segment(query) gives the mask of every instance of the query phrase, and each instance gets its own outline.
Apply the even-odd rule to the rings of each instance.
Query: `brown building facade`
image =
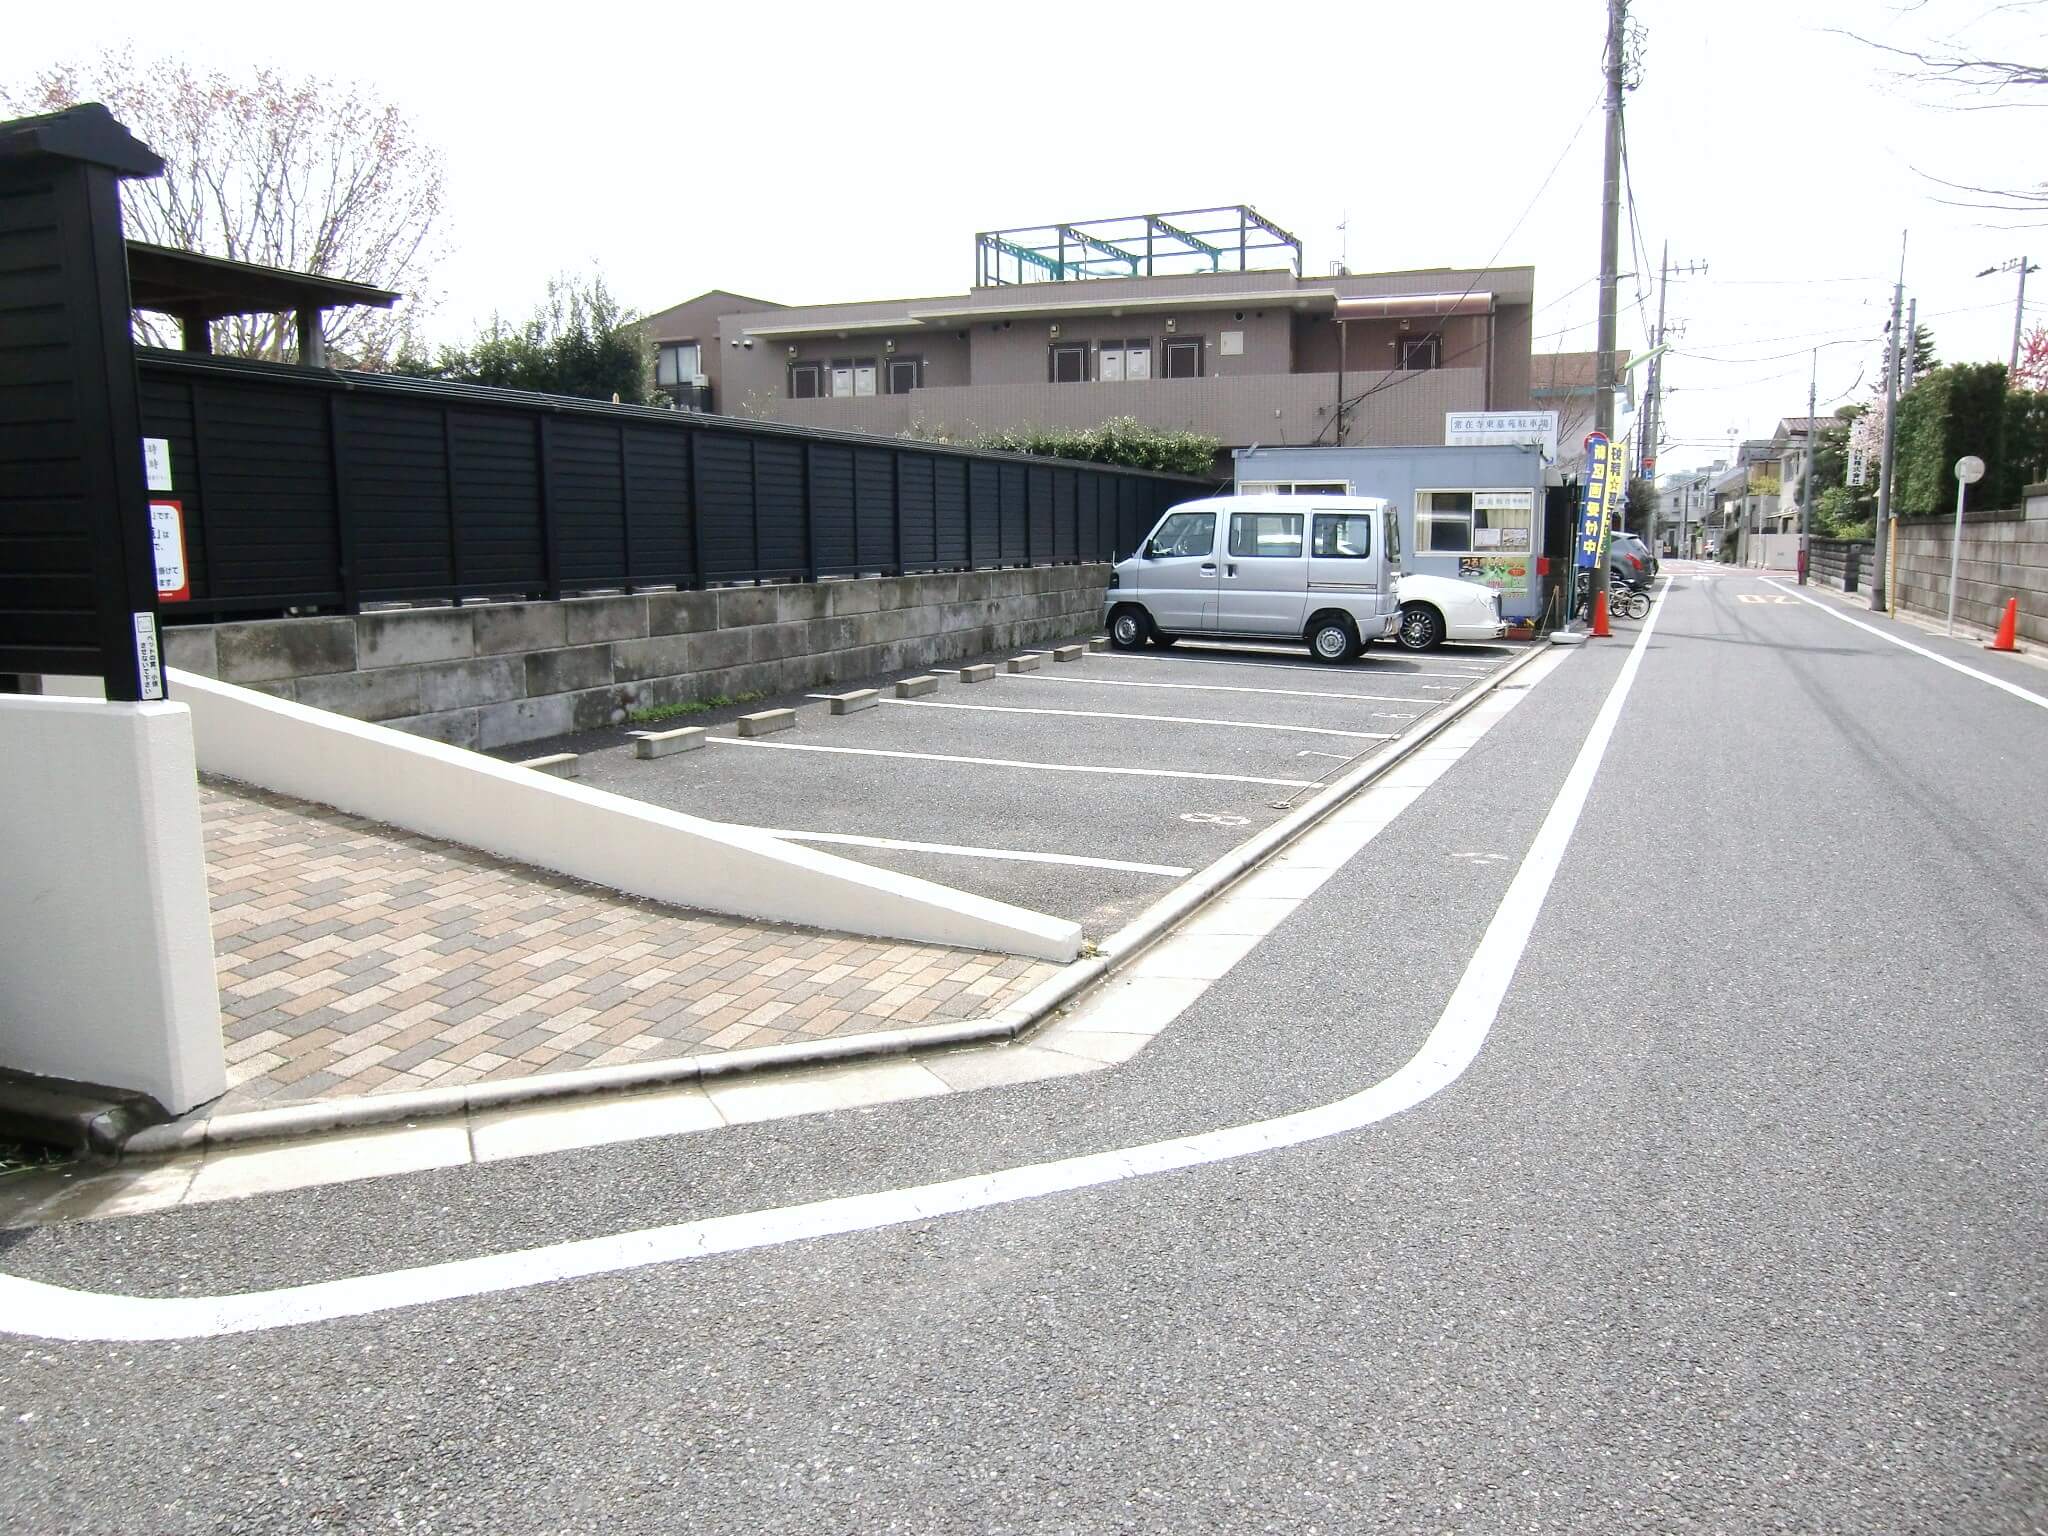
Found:
[[[1254,445],[1441,443],[1448,412],[1532,407],[1530,347],[1533,269],[1508,266],[1306,278],[1284,269],[1005,284],[945,297],[786,308],[716,290],[648,318],[646,330],[664,362],[664,387],[701,377],[708,393],[679,399],[717,412],[889,435],[911,432],[959,437],[990,429],[1092,426],[1116,416],[1214,435],[1228,448]]]

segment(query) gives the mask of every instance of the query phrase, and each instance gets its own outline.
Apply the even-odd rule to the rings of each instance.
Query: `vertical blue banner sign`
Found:
[[[1605,435],[1595,432],[1585,438],[1586,455],[1583,478],[1582,506],[1574,562],[1577,568],[1592,569],[1603,555],[1610,518],[1616,457],[1611,443]]]

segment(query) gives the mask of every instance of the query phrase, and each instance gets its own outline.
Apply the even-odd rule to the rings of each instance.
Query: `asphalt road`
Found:
[[[5,1342],[0,1369],[0,1519],[9,1529],[844,1532],[1764,1531],[2031,1532],[2048,1525],[2048,1176],[2041,1158],[2048,1038],[2042,983],[2045,710],[1876,639],[1749,576],[1681,574],[1489,1040],[1460,1080],[1374,1128],[1238,1161],[918,1223],[277,1332],[175,1345]],[[270,1287],[929,1180],[1214,1128],[1328,1102],[1393,1073],[1427,1035],[1499,906],[1638,630],[1630,624],[1565,665],[1137,1059],[1114,1071],[818,1118],[5,1236],[0,1270],[85,1288],[166,1296]],[[1911,641],[1976,665],[1982,655],[1899,629]],[[2039,693],[2048,673],[1992,663]]]

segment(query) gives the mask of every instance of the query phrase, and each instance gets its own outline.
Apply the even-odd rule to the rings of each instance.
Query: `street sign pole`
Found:
[[[1959,575],[1959,560],[1967,487],[1980,479],[1985,471],[1985,462],[1974,454],[1957,459],[1953,470],[1957,483],[1957,501],[1952,541],[1946,633],[1953,637]]]

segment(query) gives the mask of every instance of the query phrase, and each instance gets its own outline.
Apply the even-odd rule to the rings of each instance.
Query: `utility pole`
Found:
[[[1890,540],[1889,526],[1893,485],[1897,410],[1898,359],[1903,301],[1903,278],[1907,235],[1902,232],[1899,278],[1895,284],[1886,358],[1884,385],[1886,411],[1879,472],[1879,491],[1873,555],[1875,568],[1871,585],[1871,609],[1881,612],[1887,609],[1887,562]]]
[[[1907,303],[1906,340],[1901,369],[1901,395],[1910,390],[1916,380],[1918,332],[1917,327],[1917,295]]]
[[[2008,371],[2008,388],[2017,370],[2024,327],[2024,314],[2026,279],[2029,272],[2041,270],[2038,265],[2030,265],[2028,258],[2023,255],[1978,272],[1977,277],[1982,277],[2008,271],[2017,271],[2018,283],[2013,334]]]
[[[1615,412],[1619,217],[1621,198],[1621,133],[1627,0],[1607,0],[1608,22],[1605,59],[1606,103],[1596,375],[1593,428],[1612,442]],[[1608,583],[1606,552],[1610,530],[1601,529],[1601,548],[1591,571],[1592,608],[1596,611],[1606,602]]]
[[[1818,442],[1818,431],[1814,418],[1817,405],[1817,347],[1811,352],[1809,395],[1806,430],[1806,444],[1802,462],[1800,502],[1801,514],[1798,585],[1807,585],[1810,558],[1811,493],[1813,464]]]
[[[2013,387],[2012,380],[2016,374],[2023,332],[2026,278],[2029,270],[2028,260],[2023,254],[2018,260],[2018,288],[2016,300],[2014,327],[2008,374],[2008,390]]]

